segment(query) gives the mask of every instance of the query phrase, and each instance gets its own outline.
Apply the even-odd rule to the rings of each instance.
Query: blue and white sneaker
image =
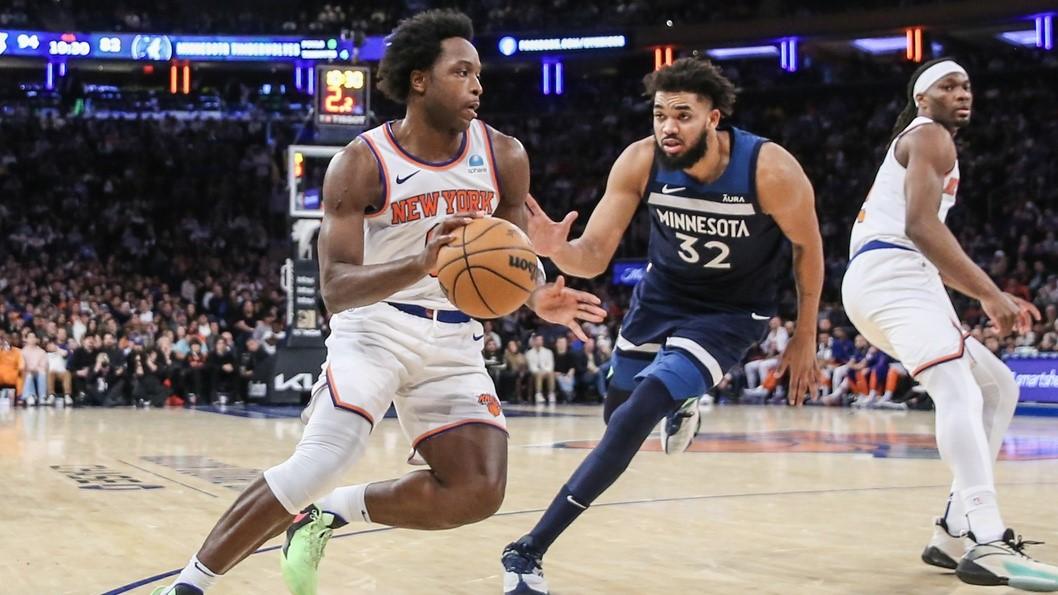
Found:
[[[504,567],[504,595],[547,595],[549,591],[542,569],[542,558],[532,546],[534,541],[527,535],[505,547],[501,557],[501,562]]]
[[[677,411],[672,414],[662,423],[660,435],[662,450],[667,454],[677,454],[685,452],[689,447],[700,430],[701,422],[699,407],[699,398],[692,398],[686,400]]]

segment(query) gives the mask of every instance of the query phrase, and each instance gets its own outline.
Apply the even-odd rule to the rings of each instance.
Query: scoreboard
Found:
[[[317,65],[315,71],[316,92],[315,109],[315,117],[317,125],[330,126],[363,126],[367,124],[370,98],[370,70],[365,66],[337,65]]]

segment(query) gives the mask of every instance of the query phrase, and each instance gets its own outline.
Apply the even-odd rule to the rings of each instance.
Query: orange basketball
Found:
[[[439,250],[437,278],[448,299],[460,310],[475,318],[496,318],[513,312],[525,303],[535,286],[537,259],[527,236],[513,224],[503,219],[487,217],[475,220],[454,232],[456,239]]]

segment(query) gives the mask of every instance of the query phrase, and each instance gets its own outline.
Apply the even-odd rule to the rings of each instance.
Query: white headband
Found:
[[[951,74],[959,73],[968,76],[964,68],[955,62],[950,60],[946,60],[938,63],[931,66],[921,73],[915,82],[913,89],[913,97],[924,93],[934,84],[941,79]]]

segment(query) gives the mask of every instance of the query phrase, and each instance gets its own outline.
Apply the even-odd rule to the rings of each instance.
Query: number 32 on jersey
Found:
[[[716,240],[706,242],[701,246],[710,252],[716,251],[711,260],[703,263],[703,268],[730,269],[732,264],[726,260],[730,253],[730,247],[724,243]],[[686,262],[692,264],[700,262],[703,258],[696,245],[698,238],[685,233],[675,232],[676,238],[680,240],[679,253],[680,258]]]

